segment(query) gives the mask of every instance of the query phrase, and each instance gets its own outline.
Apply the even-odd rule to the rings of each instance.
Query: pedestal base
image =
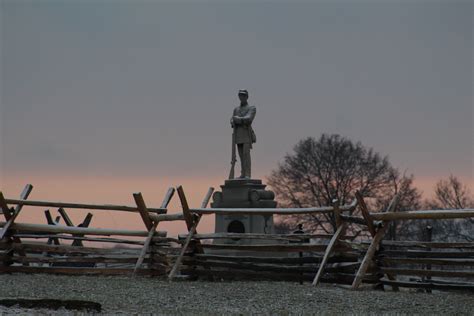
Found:
[[[226,181],[221,187],[223,191],[214,193],[211,207],[216,208],[276,208],[277,202],[273,200],[274,196],[273,192],[265,190],[266,185],[262,184],[262,181],[257,179],[235,179]],[[217,214],[215,220],[215,233],[247,233],[270,234],[274,233],[273,219],[273,215],[249,215],[245,214],[239,215],[225,215]],[[273,243],[270,241],[262,239],[258,240],[252,239],[215,239],[214,244],[244,245]],[[212,253],[230,255],[251,255],[268,256],[268,253],[260,253],[245,251],[214,250]]]
[[[276,208],[277,202],[273,200],[274,196],[273,192],[265,190],[266,185],[262,184],[262,181],[257,179],[233,179],[231,180],[226,180],[224,185],[221,185],[222,192],[215,192],[213,196],[213,202],[211,203],[211,207],[216,208]]]

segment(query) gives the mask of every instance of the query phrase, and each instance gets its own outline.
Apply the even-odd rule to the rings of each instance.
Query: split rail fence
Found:
[[[176,188],[182,208],[182,213],[168,215],[168,205],[175,192],[174,187],[168,190],[159,209],[147,207],[141,193],[133,194],[136,206],[78,204],[27,200],[33,186],[27,184],[19,199],[6,199],[0,191],[0,209],[5,221],[0,223],[0,273],[22,272],[27,273],[96,274],[117,274],[165,276],[171,281],[177,278],[246,279],[286,280],[311,283],[315,286],[322,282],[344,284],[356,289],[365,284],[397,290],[401,287],[412,288],[474,291],[474,242],[461,243],[421,241],[388,241],[383,239],[391,221],[404,220],[449,220],[467,218],[474,218],[474,209],[454,210],[435,210],[404,212],[394,212],[399,197],[395,196],[384,212],[370,213],[361,195],[357,192],[355,201],[349,205],[340,205],[336,202],[333,206],[308,208],[245,209],[229,208],[206,208],[214,190],[210,188],[204,198],[200,208],[190,208],[182,186]],[[317,214],[330,214],[335,217],[336,227],[334,234],[282,234],[222,233],[200,234],[197,230],[202,216],[218,214],[235,215],[272,215]],[[93,215],[88,213],[82,223],[75,226],[65,209],[100,210],[138,213],[144,225],[144,230],[104,229],[90,227]],[[24,205],[43,209],[47,224],[31,224],[15,222]],[[168,237],[166,231],[156,230],[162,221],[184,221],[188,232],[175,238]],[[361,241],[346,232],[349,224],[360,225],[370,233],[370,241]],[[213,241],[223,240],[249,240],[253,242],[228,244]],[[43,208],[58,208],[58,215],[54,220],[50,211]],[[353,216],[358,207],[361,216]],[[98,247],[88,246],[98,242]],[[103,247],[107,243],[115,247]]]
[[[309,281],[315,286],[322,282],[326,282],[349,285],[353,289],[358,289],[362,283],[371,284],[377,287],[389,286],[397,291],[400,287],[434,289],[449,289],[474,291],[474,242],[446,243],[411,241],[382,241],[392,220],[422,220],[426,219],[443,220],[474,218],[474,209],[454,210],[436,210],[401,212],[394,212],[399,199],[397,194],[384,212],[370,213],[362,196],[357,191],[356,199],[352,204],[340,206],[335,200],[334,206],[313,208],[240,209],[236,208],[190,208],[183,202],[183,212],[195,215],[194,225],[188,225],[189,230],[187,234],[179,235],[179,239],[186,241],[168,279],[173,280],[178,270],[189,278],[206,277],[228,279],[254,279]],[[280,234],[228,233],[198,234],[196,230],[201,216],[217,214],[226,215],[271,215],[322,214],[332,214],[336,222],[336,231],[332,234]],[[346,234],[349,224],[360,225],[370,233],[371,238],[370,242],[357,241],[356,236]],[[252,240],[252,243],[242,243],[228,244],[204,242],[220,239]],[[362,216],[353,216],[357,207]],[[404,276],[412,276],[406,281]]]
[[[175,189],[171,187],[167,192],[159,208],[148,208],[141,193],[132,194],[137,206],[83,204],[75,203],[35,201],[27,199],[34,187],[28,184],[21,194],[19,199],[6,199],[0,191],[0,216],[6,220],[0,223],[0,273],[16,272],[31,273],[86,274],[106,274],[110,275],[123,274],[159,275],[165,274],[168,264],[166,255],[171,247],[178,240],[167,237],[167,232],[157,230],[159,222],[168,220],[167,207],[173,196]],[[90,227],[93,217],[93,213],[88,213],[81,224],[75,226],[68,213],[76,209],[87,210],[98,210],[113,211],[118,216],[124,212],[131,212],[139,215],[144,225],[144,230],[108,229]],[[34,207],[31,211],[43,210],[47,224],[18,223],[16,220],[25,205]],[[45,208],[57,208],[58,215],[54,220],[50,210]],[[113,247],[104,247],[105,243]],[[89,245],[84,247],[84,241]]]

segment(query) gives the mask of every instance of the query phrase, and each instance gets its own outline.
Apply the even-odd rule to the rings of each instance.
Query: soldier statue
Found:
[[[230,122],[233,129],[233,164],[235,164],[235,146],[237,146],[238,151],[241,164],[241,179],[251,179],[251,160],[250,151],[252,148],[252,144],[256,142],[256,136],[252,128],[252,123],[256,114],[256,107],[248,104],[248,90],[239,90],[238,95],[241,104],[235,108]],[[230,177],[228,178],[233,178],[233,168]]]

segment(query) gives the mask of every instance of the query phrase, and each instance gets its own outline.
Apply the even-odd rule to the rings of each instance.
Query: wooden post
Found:
[[[48,225],[57,225],[59,222],[61,218],[61,216],[57,216],[54,222],[50,211],[49,210],[45,210],[44,212]],[[50,245],[54,243],[56,245],[60,245],[60,243],[59,238],[53,237],[49,237],[47,241],[47,245]],[[43,251],[41,255],[43,257],[49,256],[47,251]],[[58,234],[52,233],[53,235],[57,235]]]
[[[329,258],[334,247],[337,243],[340,236],[345,230],[345,225],[344,223],[339,226],[337,230],[331,239],[327,247],[323,258],[320,264],[320,266],[316,275],[312,283],[313,286],[319,285],[318,284],[322,276],[324,270],[324,266],[325,266]]]
[[[4,211],[4,216],[7,220],[3,228],[0,232],[0,241],[5,236],[7,232],[18,216],[22,208],[22,205],[17,205],[11,215]],[[26,199],[32,191],[33,187],[31,184],[27,184],[21,194],[21,198]],[[8,210],[8,206],[6,206],[5,200],[2,194],[2,205],[3,203],[2,209],[3,209],[5,205]]]
[[[357,200],[361,210],[362,215],[365,220],[367,224],[368,229],[372,237],[374,237],[376,233],[372,218],[371,217],[366,204],[363,198],[363,197],[359,191],[358,190],[355,194]]]
[[[372,242],[369,247],[360,266],[355,278],[352,284],[352,289],[357,289],[361,283],[377,249],[387,230],[389,225],[389,221],[384,221],[382,227],[380,227],[373,238]],[[386,210],[386,212],[393,212],[393,211],[397,205],[400,198],[400,192],[393,197]]]
[[[182,248],[181,249],[180,253],[173,266],[173,267],[168,276],[168,280],[171,282],[173,279],[181,263],[185,253],[193,237],[196,232],[196,228],[199,222],[201,217],[197,217],[196,221],[195,222],[189,231],[188,235]]]
[[[77,226],[80,227],[89,227],[90,224],[92,219],[93,215],[92,213],[88,213],[82,223]]]
[[[0,192],[0,208],[2,212],[1,212],[7,221],[9,220],[13,211],[13,209],[9,209],[9,208],[1,191]],[[10,257],[10,259],[13,255],[13,250],[12,250],[5,253],[5,257],[0,262],[0,266],[7,266],[12,265],[13,261],[6,258],[6,257]],[[6,249],[8,249],[9,248],[12,242],[12,238],[5,238],[5,242],[9,244],[7,245]],[[2,241],[1,238],[0,241]]]
[[[192,223],[191,227],[188,226],[188,234],[184,243],[181,249],[180,255],[178,256],[168,277],[168,280],[171,281],[174,277],[190,244],[192,240],[194,235],[197,234],[196,228],[202,216],[203,215],[196,215],[194,220],[192,217],[182,186],[178,186],[177,191],[183,208],[183,212],[186,223],[188,225],[188,223]],[[201,208],[206,208],[214,190],[214,188],[210,187],[207,192],[201,204]],[[196,251],[200,253],[204,253],[202,246],[199,240],[195,240],[195,245]],[[208,266],[207,269],[211,269]]]
[[[134,193],[133,196],[137,205],[137,208],[148,231],[153,227],[153,224],[151,219],[150,219],[148,211],[145,203],[141,193]]]
[[[65,222],[67,226],[72,227],[76,227],[68,215],[66,211],[61,207],[58,210]],[[90,224],[91,220],[93,216],[91,213],[88,213],[85,218],[83,222],[84,223],[79,224],[77,227],[88,227]],[[83,245],[82,241],[78,239],[79,240],[73,240],[72,245],[73,246],[83,246]],[[76,237],[80,238],[85,236],[82,234],[75,234],[72,236]]]
[[[0,240],[5,236],[9,227],[13,225],[16,218],[21,210],[23,206],[19,204],[14,208],[11,209],[11,214],[9,209],[1,190],[0,193],[0,208],[2,208],[4,216],[8,223],[11,219],[9,226],[5,225],[2,230],[3,236]],[[20,199],[26,200],[30,194],[33,188],[32,184],[27,184],[24,189],[20,195]],[[21,243],[21,239],[17,237],[13,237],[13,243]],[[18,252],[21,257],[26,257],[25,251],[19,250]],[[28,266],[28,263],[24,263],[24,265]]]
[[[339,201],[338,199],[334,199],[332,202],[334,211],[334,214],[336,226],[336,230],[342,225],[341,212],[339,205]]]
[[[396,281],[396,279],[395,275],[389,272],[385,272],[385,273],[390,281]],[[399,291],[399,288],[396,282],[391,284],[392,290],[396,292]],[[380,266],[383,268],[388,266],[388,264],[382,259],[380,262]],[[383,283],[382,285],[382,290],[383,288]]]
[[[175,192],[175,189],[172,187],[170,187],[167,192],[163,200],[160,208],[164,208],[164,209],[168,207],[168,205],[170,202]]]
[[[86,228],[90,225],[93,215],[92,213],[88,213],[81,224],[80,224],[76,227],[81,227]],[[83,246],[82,240],[78,239],[74,239],[72,243],[72,246]],[[81,238],[85,236],[84,234],[77,234],[73,236]]]
[[[0,208],[2,209],[2,213],[6,220],[7,221],[10,219],[14,210],[13,208],[9,208],[4,197],[2,192],[0,190]]]
[[[201,208],[206,208],[209,202],[210,198],[211,198],[214,191],[214,188],[212,187],[210,187],[207,192],[201,204]]]
[[[426,240],[427,242],[431,242],[432,240],[432,231],[433,227],[429,225],[427,226],[426,227]],[[431,270],[432,269],[432,265],[431,264],[427,264],[426,267],[427,270]],[[431,281],[431,276],[428,275],[426,278],[426,280]],[[431,289],[429,288],[427,288],[426,291],[428,293],[432,293]],[[427,248],[427,251],[431,251],[431,248]]]
[[[156,229],[159,223],[160,222],[155,222],[151,228],[148,235],[142,248],[134,269],[133,272],[133,276],[135,276],[139,268],[142,264],[145,256],[147,252]]]
[[[72,221],[69,217],[65,210],[62,207],[58,209],[58,211],[63,219],[67,226],[74,227],[76,227],[75,226]]]
[[[178,186],[177,189],[178,194],[182,207],[182,209],[188,231],[192,229],[193,223],[193,218],[189,208],[189,204],[188,203],[182,186]]]
[[[352,288],[353,290],[357,289],[362,282],[367,270],[380,243],[385,234],[388,227],[388,223],[384,223],[384,224],[376,233],[363,259],[352,284]]]
[[[53,221],[52,215],[51,214],[49,210],[45,210],[45,216],[49,225],[55,225],[59,222],[57,217],[57,221]],[[47,244],[51,244],[53,243],[56,245],[60,245],[59,239],[51,237],[52,238],[48,238]]]
[[[194,225],[194,220],[191,212],[190,211],[188,203],[182,186],[178,186],[177,188],[178,196],[179,196],[182,207],[184,218],[189,232],[191,230]],[[204,251],[201,244],[199,240],[195,240],[195,246],[196,252],[200,253],[204,253]]]
[[[156,230],[159,223],[159,221],[155,221],[150,229],[147,237],[141,250],[141,252],[137,260],[135,267],[133,271],[133,276],[135,276],[139,268],[142,264],[147,253],[153,238]],[[161,207],[162,208],[167,208],[169,203],[170,203],[171,199],[174,194],[175,190],[174,188],[169,188],[162,202]],[[150,217],[148,213],[148,217]],[[140,198],[137,199],[140,200]]]

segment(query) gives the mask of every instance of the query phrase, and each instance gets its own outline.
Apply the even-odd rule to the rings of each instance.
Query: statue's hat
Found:
[[[239,94],[243,94],[248,96],[248,91],[243,89],[240,89],[238,93]]]

